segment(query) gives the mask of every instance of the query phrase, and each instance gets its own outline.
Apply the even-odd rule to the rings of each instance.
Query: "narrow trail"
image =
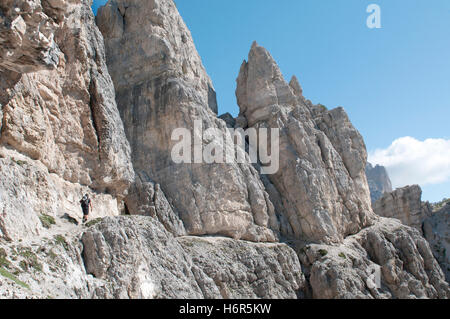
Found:
[[[24,298],[28,299],[57,298],[70,296],[77,297],[74,293],[78,289],[86,289],[87,282],[95,279],[85,271],[82,254],[81,235],[102,218],[98,217],[91,218],[83,225],[81,213],[73,217],[79,223],[76,224],[65,216],[54,217],[54,223],[43,228],[38,235],[22,240],[10,241],[0,240],[0,299],[7,298]],[[55,291],[54,286],[60,287]]]

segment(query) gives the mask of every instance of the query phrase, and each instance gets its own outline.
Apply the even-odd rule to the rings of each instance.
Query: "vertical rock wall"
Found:
[[[302,96],[302,90],[296,77],[289,84],[285,81],[277,65],[267,50],[254,43],[249,54],[248,60],[243,63],[237,81],[236,93],[241,112],[240,117],[245,118],[249,127],[280,128],[280,168],[278,173],[267,176],[281,195],[288,221],[292,227],[296,239],[322,243],[340,242],[347,236],[356,232],[369,225],[374,215],[371,209],[369,192],[364,171],[367,155],[362,137],[351,124],[342,108],[329,111],[313,105]]]
[[[136,1],[128,0],[112,0],[98,10],[97,23],[105,38],[108,67],[115,86],[118,105],[132,149],[132,157],[134,166],[141,176],[148,176],[148,181],[160,184],[163,191],[184,223],[189,235],[221,235],[253,241],[275,241],[278,228],[275,212],[257,172],[251,165],[233,162],[226,164],[206,164],[203,160],[197,164],[175,164],[171,157],[172,149],[177,142],[171,139],[173,131],[178,128],[193,130],[196,120],[206,129],[215,130],[211,135],[192,132],[205,146],[222,148],[224,143],[220,136],[224,135],[231,139],[225,123],[217,118],[217,106],[214,89],[196,50],[190,33],[180,16],[173,1],[164,0]]]
[[[135,179],[130,157],[130,150],[116,104],[114,88],[106,66],[103,39],[96,25],[89,1],[35,1],[8,1],[2,4],[1,43],[0,80],[1,127],[0,144],[3,159],[1,165],[5,174],[0,187],[2,213],[0,221],[4,237],[14,239],[38,233],[40,228],[39,214],[61,216],[68,213],[82,215],[78,202],[84,192],[89,193],[98,200],[96,210],[99,214],[118,215],[119,211],[116,198],[123,198],[130,184]]]

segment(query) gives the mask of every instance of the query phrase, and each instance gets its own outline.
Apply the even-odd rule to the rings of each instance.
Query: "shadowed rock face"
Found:
[[[286,217],[292,229],[294,238],[321,243],[341,242],[347,235],[356,233],[370,224],[374,215],[371,209],[369,192],[364,171],[367,155],[362,137],[351,124],[342,108],[329,111],[313,105],[303,97],[301,88],[296,78],[292,80],[290,85],[285,81],[277,65],[269,53],[263,48],[254,43],[249,54],[248,62],[244,61],[239,74],[236,93],[241,112],[239,116],[246,119],[249,127],[280,128],[280,172],[267,176],[281,195]]]
[[[226,113],[218,117],[221,119],[225,122],[228,128],[234,128],[236,124],[236,122],[235,120],[230,113]]]
[[[128,214],[147,216],[155,218],[165,227],[165,229],[176,236],[180,236],[187,235],[183,224],[176,213],[174,212],[165,195],[162,191],[160,185],[153,183],[143,174],[137,174],[135,181],[129,190],[129,193],[125,200],[126,208]]]
[[[132,158],[135,169],[153,181],[159,184],[185,225],[188,234],[195,235],[215,234],[253,241],[274,241],[276,236],[269,228],[277,231],[278,227],[273,206],[256,171],[251,165],[234,163],[221,165],[211,164],[175,164],[171,159],[172,147],[179,142],[171,140],[172,132],[178,128],[194,129],[194,121],[200,121],[205,129],[213,129],[222,134],[230,136],[225,123],[217,118],[215,96],[211,81],[205,71],[190,34],[172,1],[164,0],[139,1],[121,0],[112,0],[98,10],[97,23],[105,38],[108,67],[115,85],[117,102],[132,149]],[[221,147],[224,142],[213,136],[203,138],[204,145]]]
[[[374,203],[383,196],[384,193],[392,192],[393,191],[391,182],[385,167],[378,165],[374,167],[371,163],[367,163],[366,170],[366,174],[369,186],[371,197],[372,203]]]
[[[450,203],[446,203],[448,204],[425,220],[423,225],[424,235],[430,244],[431,248],[445,275],[447,282],[450,282]]]

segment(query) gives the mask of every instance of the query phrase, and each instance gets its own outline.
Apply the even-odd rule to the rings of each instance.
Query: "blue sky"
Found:
[[[294,73],[298,77],[306,97],[316,103],[321,103],[330,108],[342,106],[346,109],[353,123],[364,136],[371,158],[385,164],[395,179],[394,184],[401,187],[405,182],[422,184],[425,200],[436,201],[450,196],[450,160],[440,157],[434,161],[434,156],[446,153],[449,143],[426,143],[425,139],[437,139],[450,140],[450,1],[446,0],[348,0],[344,1],[328,0],[254,0],[234,1],[212,0],[175,0],[180,12],[191,31],[198,50],[217,91],[220,113],[229,112],[236,116],[238,112],[235,95],[235,82],[242,60],[247,57],[251,44],[254,40],[269,50],[279,65],[287,81]],[[366,24],[368,4],[380,5],[382,29],[369,29]],[[391,143],[403,137],[411,137],[421,143],[416,145],[422,154],[403,154],[400,145],[413,140],[403,139],[403,143]],[[409,160],[400,173],[392,163],[407,155]],[[424,174],[442,174],[449,176],[442,181],[423,179]],[[428,167],[439,164],[442,172]],[[424,158],[428,160],[425,168],[422,164]],[[100,1],[94,1],[94,10]],[[417,158],[411,165],[411,158]]]

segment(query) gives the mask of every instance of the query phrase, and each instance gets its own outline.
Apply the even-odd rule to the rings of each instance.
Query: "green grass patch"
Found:
[[[0,267],[4,267],[9,268],[11,263],[10,262],[6,257],[0,257]]]
[[[328,109],[325,105],[321,104],[318,104],[317,106],[320,110],[325,111],[329,110]]]
[[[41,222],[43,227],[49,229],[51,226],[56,224],[54,217],[44,214],[43,214],[39,216],[39,218]]]
[[[327,255],[328,253],[328,251],[323,249],[321,249],[317,252],[319,252],[319,254],[323,257]]]
[[[345,254],[341,252],[339,255],[339,257],[344,258],[342,259],[346,259],[346,255]]]
[[[8,271],[1,267],[0,268],[0,275],[11,280],[17,284],[18,285],[24,288],[29,289],[30,289],[29,285],[24,282],[20,280],[15,276]]]
[[[21,160],[17,160],[12,158],[12,161],[16,163],[17,165],[22,166],[27,165],[28,163],[28,162]]]
[[[5,250],[6,249],[0,248],[0,267],[4,267],[9,268],[10,264],[11,264],[9,260],[7,258],[7,254]]]
[[[38,262],[38,260],[37,255],[33,252],[32,252],[30,248],[23,248],[19,251],[19,255],[24,258],[19,264],[21,268],[25,271],[29,270],[31,268],[37,271],[42,272],[43,266],[42,268],[42,264]]]
[[[87,227],[91,227],[101,222],[102,220],[102,218],[98,218],[93,220],[92,220],[86,223],[85,226]]]
[[[55,241],[56,244],[61,245],[67,250],[69,249],[69,246],[64,236],[60,234],[59,234],[54,237]]]

